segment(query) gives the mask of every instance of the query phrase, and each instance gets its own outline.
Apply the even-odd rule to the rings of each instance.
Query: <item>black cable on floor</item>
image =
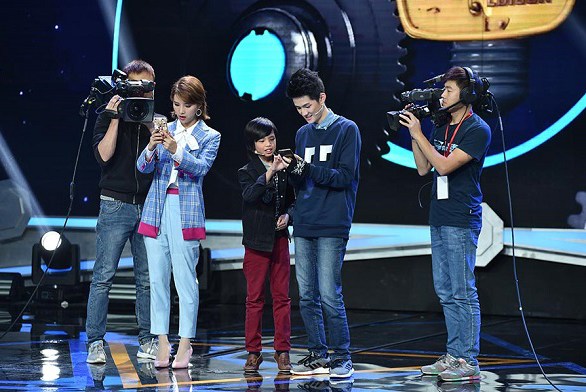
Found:
[[[74,190],[76,174],[81,150],[82,145],[87,126],[89,116],[89,112],[86,112],[84,123],[78,147],[72,177],[70,184],[70,199],[68,208],[64,223],[59,233],[59,237],[57,243],[59,244],[64,233],[71,214],[74,195]],[[50,268],[56,253],[54,250],[48,263],[46,263],[46,269],[45,269],[33,291],[20,312],[10,325],[0,336],[0,341],[7,335],[21,318],[35,296],[39,288],[42,284],[46,275]]]
[[[382,348],[386,348],[412,342],[424,340],[430,338],[447,335],[447,331],[440,332],[421,336],[419,336],[414,338],[406,339],[399,341],[365,348],[352,351],[351,354],[355,354],[368,351],[373,351],[378,350]],[[484,328],[507,323],[514,321],[514,319],[506,319],[483,325]]]
[[[507,157],[506,156],[506,146],[502,119],[498,105],[493,95],[489,93],[497,113],[501,135],[505,171],[507,195],[508,199],[509,214],[511,230],[512,256],[513,264],[513,271],[518,305],[521,318],[525,333],[535,360],[542,374],[549,384],[555,389],[560,392],[562,392],[547,376],[540,362],[532,341],[525,318],[522,302],[517,271],[517,265],[515,253],[515,247],[514,224],[511,191]]]

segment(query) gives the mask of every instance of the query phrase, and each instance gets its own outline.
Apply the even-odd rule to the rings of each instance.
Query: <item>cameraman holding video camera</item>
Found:
[[[437,375],[444,381],[474,380],[480,378],[477,356],[479,352],[480,310],[474,274],[477,244],[482,224],[480,176],[491,138],[490,128],[472,109],[472,105],[478,102],[487,91],[488,84],[466,67],[451,67],[441,79],[445,87],[441,97],[441,110],[450,114],[449,124],[432,128],[430,140],[422,133],[420,121],[411,111],[405,110],[400,115],[400,123],[408,128],[412,139],[412,148],[418,172],[422,177],[434,169],[429,219],[432,251],[432,267],[434,286],[443,309],[447,331],[447,352],[433,364],[421,368],[422,374]]]
[[[96,229],[96,255],[87,307],[86,331],[89,345],[87,363],[101,364],[106,362],[103,340],[105,335],[109,298],[109,294],[120,257],[127,240],[130,240],[133,258],[136,289],[136,314],[139,330],[139,346],[137,357],[142,358],[155,359],[159,346],[150,331],[150,289],[147,257],[142,235],[136,233],[140,222],[142,207],[152,180],[152,175],[139,172],[135,166],[138,156],[148,143],[151,135],[150,129],[153,125],[136,122],[129,122],[119,119],[118,108],[123,99],[116,93],[108,102],[105,110],[99,114],[95,124],[92,144],[95,157],[101,167],[100,189],[100,209]],[[155,74],[152,66],[141,60],[134,60],[123,68],[130,81],[147,81],[154,82]],[[152,97],[153,91],[143,93],[143,97]]]

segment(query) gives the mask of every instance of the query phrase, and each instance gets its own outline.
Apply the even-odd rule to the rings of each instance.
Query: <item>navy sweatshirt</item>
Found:
[[[348,238],[355,207],[356,196],[359,180],[359,175],[361,140],[359,129],[354,122],[341,116],[337,117],[327,128],[322,129],[314,124],[307,124],[300,128],[296,135],[296,153],[303,158],[309,165],[307,172],[300,181],[296,184],[297,200],[294,212],[293,236],[302,237],[325,237]],[[323,123],[327,123],[333,114],[329,113]]]

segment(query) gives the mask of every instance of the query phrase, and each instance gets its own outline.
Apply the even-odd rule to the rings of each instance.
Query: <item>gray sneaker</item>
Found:
[[[330,390],[333,392],[348,392],[352,391],[354,380],[353,376],[348,378],[335,378],[330,380]]]
[[[480,392],[480,386],[481,380],[467,380],[465,381],[445,382],[441,382],[437,383],[437,391],[442,392]]]
[[[354,371],[352,360],[348,359],[349,360],[341,359],[337,359],[332,361],[330,367],[330,376],[337,378],[346,378],[351,377]]]
[[[156,369],[154,366],[154,361],[146,358],[137,358],[137,366],[136,370],[139,377],[143,383],[152,383],[150,382],[145,382],[142,380],[153,380],[156,384]]]
[[[325,374],[329,374],[329,366],[330,360],[328,354],[323,357],[318,354],[311,352],[310,354],[303,358],[296,364],[292,366],[291,373],[294,375],[304,375]]]
[[[425,375],[438,375],[445,370],[451,367],[456,358],[447,353],[438,358],[435,363],[421,367],[421,372]]]
[[[94,383],[95,390],[105,390],[103,383],[105,376],[106,365],[102,363],[96,364],[86,364],[89,369]]]
[[[456,381],[475,380],[480,379],[480,371],[478,365],[470,365],[463,359],[460,358],[455,361],[451,367],[443,371],[439,375],[440,379],[447,382]]]
[[[106,357],[104,349],[102,340],[98,340],[91,343],[88,349],[88,355],[86,359],[86,363],[95,364],[106,363]]]
[[[158,352],[158,341],[154,338],[146,340],[139,344],[139,348],[137,354],[137,358],[155,359]]]
[[[103,383],[103,382],[105,378],[105,372],[106,368],[105,364],[88,364],[87,367],[89,368],[92,378],[94,382]]]

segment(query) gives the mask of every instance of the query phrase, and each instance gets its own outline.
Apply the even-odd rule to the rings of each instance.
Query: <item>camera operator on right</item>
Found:
[[[481,172],[491,139],[491,131],[486,122],[473,112],[472,107],[487,90],[486,81],[482,80],[468,67],[452,67],[443,76],[444,90],[441,96],[441,110],[451,114],[448,123],[441,126],[433,126],[429,141],[422,132],[420,121],[412,112],[405,110],[400,115],[400,123],[408,128],[412,139],[412,148],[418,172],[422,177],[434,169],[429,218],[432,253],[432,268],[434,287],[443,309],[447,331],[446,353],[433,364],[421,368],[422,374],[437,375],[444,381],[474,380],[481,378],[477,358],[479,353],[480,309],[474,274],[477,244],[482,224],[482,193],[480,185]]]

